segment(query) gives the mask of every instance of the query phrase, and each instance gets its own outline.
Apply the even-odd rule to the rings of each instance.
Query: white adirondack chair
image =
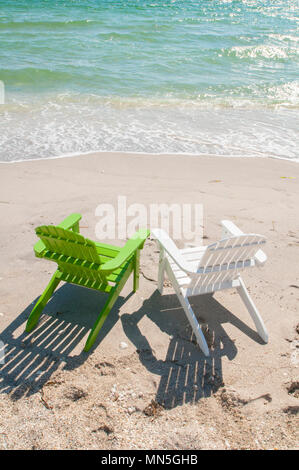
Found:
[[[153,229],[152,233],[160,248],[160,255],[158,279],[158,288],[161,294],[163,293],[163,281],[166,273],[177,295],[195,334],[199,346],[205,355],[209,357],[209,349],[199,324],[189,302],[188,297],[209,293],[228,288],[236,288],[255,324],[258,334],[266,344],[268,340],[268,334],[262,319],[248,292],[240,275],[243,270],[257,266],[262,266],[268,258],[259,247],[266,243],[265,237],[257,234],[245,234],[231,221],[223,220],[221,223],[223,227],[223,232],[221,240],[208,246],[202,246],[183,249],[179,249],[163,229]]]

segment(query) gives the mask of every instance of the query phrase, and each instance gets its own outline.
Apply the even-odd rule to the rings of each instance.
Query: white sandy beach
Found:
[[[299,280],[298,263],[299,224],[298,210],[299,190],[299,165],[293,162],[262,158],[230,158],[171,155],[141,155],[114,153],[98,154],[0,165],[0,339],[5,343],[6,361],[0,368],[0,449],[167,449],[296,448],[298,441],[299,360],[298,355],[299,326],[298,313]],[[162,298],[156,290],[158,254],[154,240],[148,239],[142,252],[140,288],[136,294],[130,295],[132,283],[128,282],[90,353],[82,352],[88,332],[103,304],[105,296],[89,290],[68,285],[59,288],[47,306],[38,327],[29,335],[24,334],[25,324],[33,303],[46,287],[55,264],[34,257],[35,227],[42,224],[57,224],[72,212],[82,213],[81,234],[95,239],[95,209],[101,202],[116,205],[118,195],[127,196],[128,203],[201,203],[204,210],[204,244],[214,242],[221,237],[220,219],[230,219],[245,232],[259,233],[267,237],[266,251],[268,260],[264,268],[245,272],[244,279],[269,331],[270,342],[265,346],[256,334],[252,321],[235,291],[227,291],[194,299],[194,311],[208,326],[208,340],[211,347],[211,357],[206,359],[192,340],[190,327],[172,289],[168,285]],[[119,345],[123,342],[128,345],[123,350]],[[120,245],[124,241],[111,240]]]

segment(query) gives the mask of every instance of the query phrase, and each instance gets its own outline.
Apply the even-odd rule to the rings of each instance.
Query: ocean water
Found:
[[[0,162],[42,158],[95,151],[110,151],[168,153],[212,154],[222,156],[253,156],[298,159],[299,60],[298,37],[299,0],[66,0],[0,0],[0,80],[5,84],[5,103],[0,105]]]

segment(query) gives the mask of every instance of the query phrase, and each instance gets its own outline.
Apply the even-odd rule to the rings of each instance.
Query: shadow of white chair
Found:
[[[245,234],[231,221],[225,220],[221,222],[223,228],[222,239],[210,245],[182,249],[178,249],[173,241],[163,229],[153,229],[152,233],[158,244],[160,251],[158,282],[158,289],[162,295],[165,273],[169,278],[194,332],[199,346],[205,355],[209,357],[209,349],[200,326],[189,302],[190,297],[230,288],[236,288],[255,324],[258,333],[264,342],[268,343],[268,335],[263,321],[241,278],[240,273],[245,270],[256,266],[260,267],[266,262],[267,257],[261,248],[266,242],[266,237],[256,234]]]

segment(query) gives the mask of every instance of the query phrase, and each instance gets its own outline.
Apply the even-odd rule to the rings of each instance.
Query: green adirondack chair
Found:
[[[103,324],[131,273],[133,272],[133,289],[135,293],[139,286],[139,263],[140,251],[143,247],[144,243],[150,232],[144,229],[139,230],[123,247],[119,247],[95,242],[88,239],[79,234],[79,222],[82,216],[78,214],[72,214],[57,226],[51,225],[38,226],[35,230],[40,240],[34,245],[35,256],[56,262],[58,267],[45,290],[34,307],[27,322],[26,331],[30,332],[36,325],[45,306],[59,283],[63,281],[86,287],[110,294],[89,335],[84,350],[88,351],[92,346]]]

